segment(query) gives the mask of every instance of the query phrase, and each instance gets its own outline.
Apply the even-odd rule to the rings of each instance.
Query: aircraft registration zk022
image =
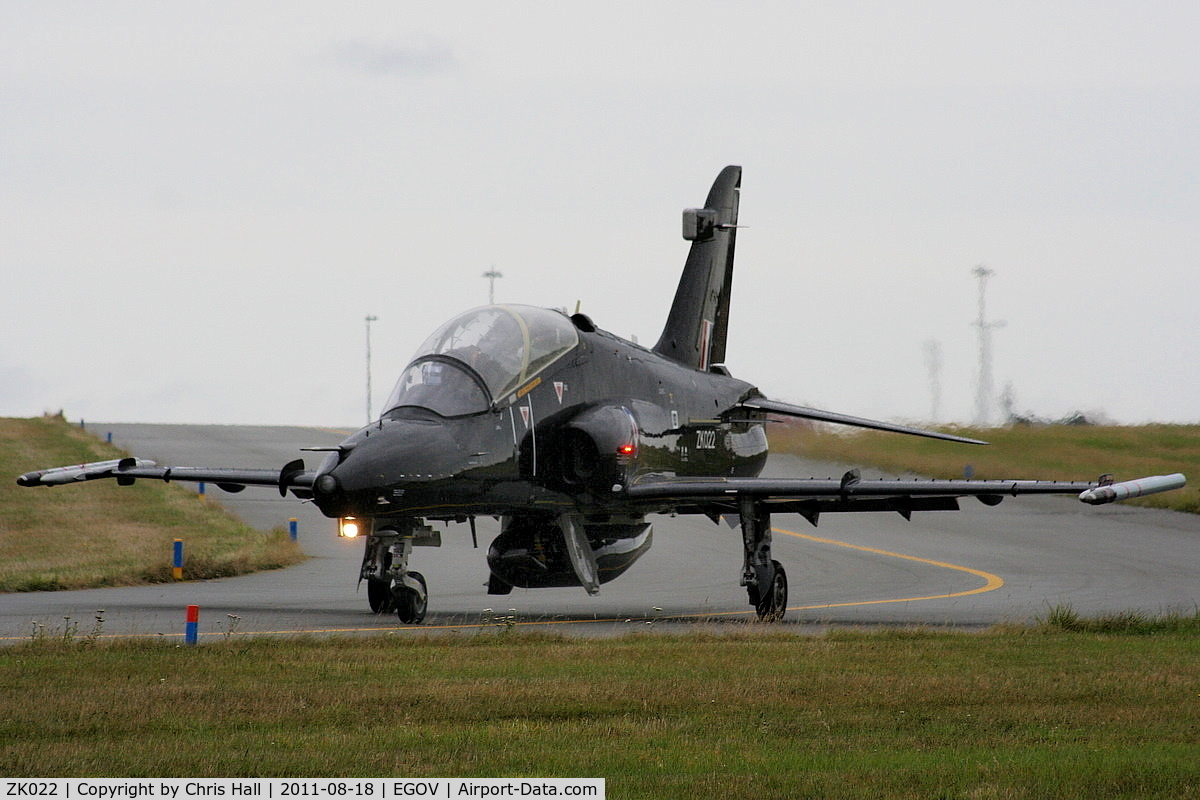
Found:
[[[957,510],[959,497],[974,496],[989,506],[1019,494],[1074,494],[1093,505],[1184,486],[1180,473],[1119,483],[1012,480],[864,480],[852,470],[838,480],[759,478],[769,451],[764,422],[770,414],[975,444],[976,440],[768,400],[751,384],[732,377],[724,364],[742,168],[730,165],[719,174],[702,208],[683,211],[683,236],[692,243],[661,337],[650,350],[601,330],[586,316],[521,305],[491,305],[469,310],[445,323],[422,344],[394,387],[380,417],[329,451],[315,470],[298,458],[280,469],[166,467],[135,458],[28,472],[17,480],[23,486],[53,486],[107,477],[128,485],[139,479],[206,481],[233,492],[252,484],[313,501],[326,516],[339,519],[339,533],[365,540],[360,580],[367,580],[369,604],[375,612],[394,611],[404,623],[419,623],[426,614],[428,595],[424,577],[409,567],[413,546],[441,544],[429,522],[469,522],[474,537],[477,515],[500,517],[503,527],[488,549],[489,594],[506,594],[514,588],[581,586],[590,594],[626,571],[652,544],[652,514],[697,514],[739,521],[744,549],[741,583],[761,619],[778,620],[787,606],[788,584],[784,567],[771,557],[771,513],[799,513],[815,525],[826,512],[897,512],[908,519],[914,511]]]

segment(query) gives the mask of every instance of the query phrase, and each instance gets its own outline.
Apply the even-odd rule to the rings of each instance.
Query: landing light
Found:
[[[359,521],[353,517],[344,517],[339,519],[339,536],[345,538],[355,538],[360,534],[361,530]]]

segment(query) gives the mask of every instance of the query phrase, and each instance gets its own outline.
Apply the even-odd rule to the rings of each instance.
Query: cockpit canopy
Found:
[[[563,314],[547,309],[521,305],[495,305],[477,308],[455,317],[435,331],[418,349],[413,360],[403,373],[385,404],[387,411],[402,406],[421,406],[444,416],[459,416],[483,411],[512,392],[576,346],[579,337],[573,323]]]

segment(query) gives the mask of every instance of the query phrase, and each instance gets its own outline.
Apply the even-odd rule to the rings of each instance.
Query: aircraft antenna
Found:
[[[367,423],[373,422],[372,405],[371,359],[371,323],[378,320],[377,316],[371,315],[365,316],[366,330],[366,389]]]
[[[976,411],[974,425],[987,428],[990,418],[993,392],[992,349],[991,334],[993,329],[1005,327],[1005,321],[988,321],[986,315],[986,290],[987,280],[995,272],[982,264],[977,266],[971,271],[979,279],[978,304],[978,319],[973,325],[978,328],[979,350],[979,369],[976,400]]]
[[[496,270],[493,266],[482,275],[484,277],[489,279],[489,305],[494,305],[494,285],[495,279],[504,277],[502,273]]]

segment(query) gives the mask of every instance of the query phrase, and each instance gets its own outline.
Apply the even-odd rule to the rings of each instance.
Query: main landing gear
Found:
[[[771,539],[770,514],[762,504],[750,498],[740,498],[739,505],[744,552],[744,563],[741,585],[746,587],[750,604],[754,606],[760,621],[775,622],[782,619],[787,608],[788,586],[786,573],[782,565],[771,557]]]
[[[374,532],[367,539],[360,578],[367,581],[368,602],[372,611],[378,614],[394,612],[403,624],[418,624],[424,620],[428,605],[428,593],[426,581],[422,574],[408,569],[408,560],[415,543],[427,543],[419,540],[426,534],[436,536],[433,532],[415,523],[402,525],[400,530],[386,527]]]

